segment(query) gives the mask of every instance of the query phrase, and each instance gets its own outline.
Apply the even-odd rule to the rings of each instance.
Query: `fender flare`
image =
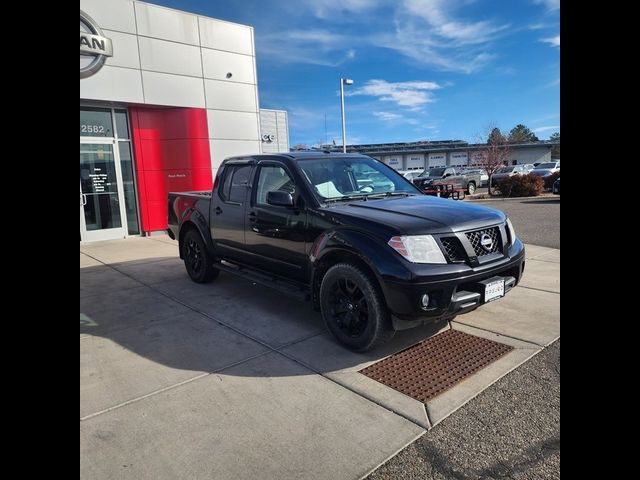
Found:
[[[373,272],[386,300],[387,296],[385,285],[386,280],[406,281],[411,279],[412,274],[399,260],[394,252],[382,241],[364,232],[352,229],[338,229],[324,232],[315,240],[309,253],[310,277],[310,283],[312,298],[315,304],[319,289],[319,281],[317,277],[320,267],[324,265],[323,260],[333,253],[345,253],[355,256]]]
[[[183,258],[182,249],[182,242],[185,230],[185,227],[194,228],[189,226],[192,225],[197,229],[204,241],[207,248],[211,254],[214,254],[215,246],[209,233],[209,229],[207,220],[201,212],[195,208],[190,208],[184,212],[183,218],[181,220],[178,238],[179,242],[179,254],[180,258]]]

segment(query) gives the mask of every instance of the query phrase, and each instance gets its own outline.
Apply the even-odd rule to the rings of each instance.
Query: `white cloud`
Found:
[[[357,52],[352,46],[357,43],[349,36],[322,29],[312,29],[310,30],[292,30],[273,34],[259,35],[256,44],[258,55],[268,56],[270,60],[285,63],[304,63],[335,67],[355,58]]]
[[[404,115],[393,112],[383,111],[374,111],[373,115],[380,120],[385,122],[396,123],[404,123],[408,124],[417,125],[420,123],[416,119],[408,118]]]
[[[400,106],[408,108],[410,110],[417,110],[425,105],[434,101],[432,91],[442,87],[435,82],[423,81],[417,81],[397,82],[391,83],[384,80],[373,79],[365,83],[365,85],[350,92],[346,92],[347,96],[363,95],[376,97],[382,101],[392,102]]]
[[[328,20],[335,19],[342,13],[361,13],[368,10],[371,10],[387,2],[383,0],[306,0],[302,3],[308,8],[310,8],[313,15],[319,18]]]
[[[459,45],[483,43],[491,39],[494,34],[508,28],[508,25],[497,25],[489,21],[465,21],[453,17],[453,12],[458,6],[459,2],[448,0],[404,0],[404,6],[410,16],[421,18],[429,24],[431,32],[444,39],[455,42]]]
[[[375,116],[381,120],[386,121],[395,121],[399,120],[403,118],[403,116],[399,114],[391,112],[377,111],[373,112],[374,116]]]
[[[395,34],[380,34],[372,38],[375,45],[395,50],[423,65],[435,66],[444,70],[471,73],[480,69],[497,56],[488,50],[491,42],[500,36],[510,33],[510,25],[497,23],[490,20],[477,21],[465,19],[460,12],[466,2],[459,0],[404,0],[395,10]]]
[[[560,35],[557,35],[553,37],[543,38],[539,40],[542,42],[549,43],[551,46],[560,47]]]
[[[552,11],[560,8],[560,0],[533,0],[533,4],[539,5],[543,5],[546,9],[548,11]]]
[[[555,125],[553,126],[545,126],[534,128],[533,131],[535,133],[539,133],[551,130],[556,130],[560,128],[560,126],[559,125]]]
[[[309,12],[315,17],[323,20],[322,25],[332,24],[357,23],[357,28],[330,28],[293,29],[282,28],[277,32],[262,34],[264,30],[256,29],[256,45],[259,55],[281,63],[307,63],[328,66],[342,65],[355,57],[358,49],[368,47],[379,47],[394,50],[417,64],[454,72],[471,73],[481,69],[496,58],[491,46],[495,40],[514,31],[511,26],[491,18],[471,18],[466,15],[466,7],[471,0],[303,0],[300,4],[293,2],[281,3],[294,21],[299,20],[298,25],[303,25]]]

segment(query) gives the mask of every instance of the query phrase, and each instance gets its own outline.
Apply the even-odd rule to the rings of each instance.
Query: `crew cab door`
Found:
[[[249,181],[254,167],[253,162],[243,161],[233,161],[225,164],[219,178],[211,200],[209,225],[211,237],[215,243],[217,252],[222,256],[242,261],[244,260],[246,206],[249,196]]]
[[[301,280],[305,279],[305,268],[306,262],[305,245],[307,217],[303,197],[290,172],[283,163],[269,160],[261,162],[257,165],[250,197],[248,201],[246,231],[246,248],[251,258],[251,263],[258,267],[286,277]],[[294,205],[273,205],[268,202],[269,192],[282,192],[286,198],[290,193]]]
[[[464,186],[463,184],[464,180],[464,176],[459,173],[455,168],[449,167],[443,173],[446,177],[442,178],[442,183],[452,184],[456,187],[460,188]]]

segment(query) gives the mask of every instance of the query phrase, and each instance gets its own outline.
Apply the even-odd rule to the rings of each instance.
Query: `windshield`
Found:
[[[428,170],[426,170],[420,174],[420,177],[440,177],[443,175],[446,168],[432,168]]]
[[[548,169],[557,167],[555,162],[551,162],[549,163],[544,163],[540,164],[535,168],[540,169]]]
[[[513,171],[515,167],[501,167],[494,173],[509,173]]]
[[[375,194],[383,194],[392,195],[396,193],[403,194],[416,194],[420,193],[410,182],[390,168],[378,161],[367,157],[356,158],[300,159],[298,165],[317,196],[322,200],[361,197],[365,197]]]

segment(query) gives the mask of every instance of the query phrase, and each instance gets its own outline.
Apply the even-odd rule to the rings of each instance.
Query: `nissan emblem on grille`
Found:
[[[486,251],[490,252],[493,246],[493,241],[490,235],[484,232],[481,236],[480,244]]]
[[[477,256],[482,256],[489,255],[500,250],[500,235],[498,227],[492,227],[492,228],[470,232],[466,232],[466,236],[474,251]]]

